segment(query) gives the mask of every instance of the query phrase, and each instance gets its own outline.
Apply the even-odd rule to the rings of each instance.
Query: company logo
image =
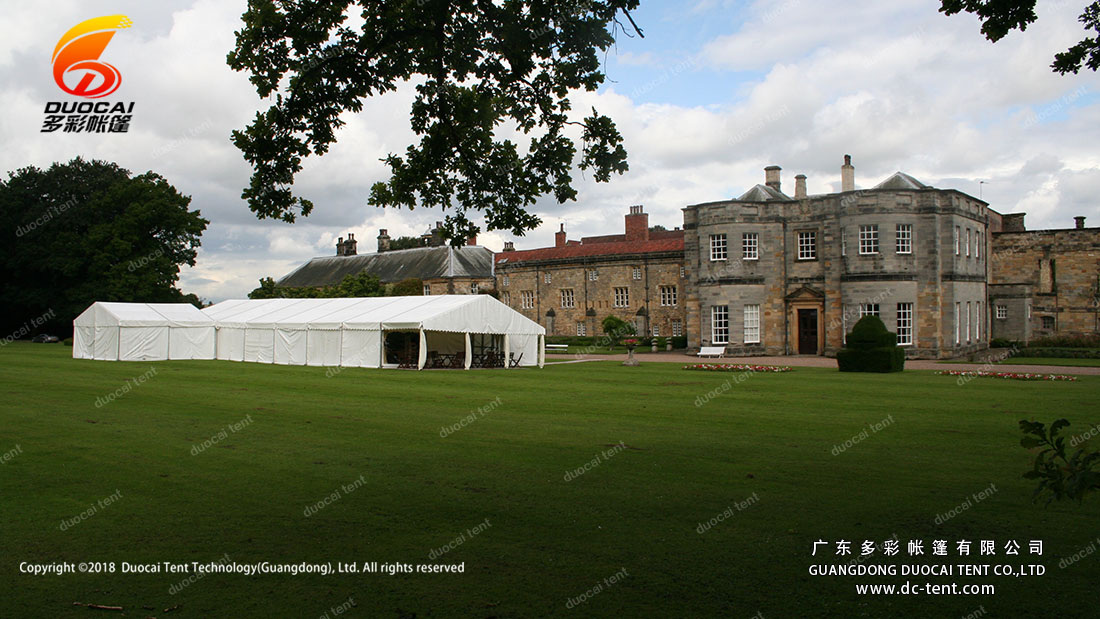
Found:
[[[53,74],[56,85],[68,94],[91,99],[105,97],[116,91],[121,84],[121,75],[117,68],[110,64],[99,60],[117,30],[132,27],[132,22],[126,15],[113,15],[94,18],[79,23],[64,34],[58,42],[52,56]]]

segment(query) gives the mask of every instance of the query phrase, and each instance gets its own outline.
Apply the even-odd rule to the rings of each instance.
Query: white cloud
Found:
[[[837,189],[842,155],[853,154],[858,184],[868,188],[899,169],[933,185],[979,193],[1001,212],[1028,211],[1028,227],[1071,227],[1074,214],[1100,222],[1096,196],[1100,190],[1100,114],[1093,72],[1063,78],[1048,70],[1051,57],[1085,35],[1076,19],[1081,3],[1040,3],[1040,20],[994,45],[984,39],[973,16],[943,17],[937,0],[829,4],[797,0],[736,2],[704,0],[654,25],[617,63],[657,69],[636,71],[598,93],[578,93],[573,108],[583,114],[593,105],[616,120],[630,153],[630,172],[606,185],[578,177],[579,201],[561,205],[546,197],[534,207],[545,223],[520,240],[504,232],[481,233],[479,243],[498,250],[510,239],[521,248],[553,244],[553,234],[563,222],[571,238],[621,232],[628,205],[644,203],[652,225],[680,226],[684,205],[734,197],[763,179],[763,166],[782,165],[785,190],[791,190],[794,174],[806,173],[811,194]],[[386,177],[380,158],[403,150],[413,137],[408,127],[409,89],[367,101],[362,114],[352,115],[327,156],[307,159],[296,191],[316,203],[314,214],[293,225],[255,218],[240,197],[251,171],[228,138],[264,106],[245,76],[224,65],[246,3],[206,0],[169,3],[55,3],[48,15],[30,4],[10,9],[0,27],[1,168],[9,170],[82,156],[111,159],[138,173],[153,168],[186,194],[211,222],[196,267],[182,270],[182,288],[212,299],[243,296],[264,276],[280,277],[312,256],[334,254],[335,237],[356,234],[361,252],[372,251],[380,227],[394,236],[419,234],[444,216],[438,210],[382,210],[365,204],[371,184]],[[119,12],[131,15],[136,25],[115,37],[108,51],[124,75],[124,96],[137,102],[131,133],[109,137],[39,133],[43,102],[60,96],[48,71],[48,57],[59,35],[83,18]],[[677,104],[652,102],[666,90],[687,88]],[[699,27],[720,35],[685,48]]]

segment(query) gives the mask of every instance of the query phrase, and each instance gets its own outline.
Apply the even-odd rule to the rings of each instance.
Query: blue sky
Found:
[[[604,62],[609,81],[597,92],[576,94],[574,110],[595,107],[616,120],[630,155],[631,171],[606,185],[578,179],[579,200],[562,205],[545,198],[534,207],[545,223],[522,239],[498,232],[482,233],[479,242],[496,250],[510,240],[519,248],[547,246],[562,223],[572,237],[619,232],[629,205],[643,203],[653,224],[679,226],[684,205],[733,197],[760,182],[766,165],[782,165],[784,188],[790,189],[795,174],[807,174],[811,194],[837,190],[843,154],[852,154],[858,186],[870,187],[900,169],[931,185],[979,194],[1000,212],[1027,212],[1028,227],[1069,227],[1077,214],[1100,226],[1100,78],[1092,71],[1062,78],[1048,69],[1052,56],[1085,36],[1076,18],[1086,2],[1040,1],[1038,22],[992,45],[982,37],[972,15],[943,16],[937,0],[850,1],[842,4],[797,0],[749,1],[698,0],[694,2],[645,2],[633,15],[646,37],[621,35]],[[113,160],[137,173],[154,169],[187,195],[211,222],[195,267],[182,272],[181,288],[212,300],[242,297],[264,276],[281,276],[312,256],[333,254],[335,238],[354,232],[368,251],[380,227],[396,234],[418,234],[443,216],[437,210],[386,211],[365,205],[370,184],[385,177],[379,159],[408,145],[408,90],[365,102],[363,113],[351,118],[328,155],[308,160],[297,189],[316,203],[314,214],[294,225],[256,220],[239,196],[251,172],[227,137],[263,106],[245,77],[225,66],[245,0],[104,1],[63,0],[42,5],[10,3],[0,30],[1,165],[5,171],[83,156]],[[135,24],[116,36],[107,52],[125,77],[115,99],[137,102],[131,133],[116,136],[39,134],[45,101],[61,99],[49,73],[50,55],[60,34],[84,18],[122,13]]]

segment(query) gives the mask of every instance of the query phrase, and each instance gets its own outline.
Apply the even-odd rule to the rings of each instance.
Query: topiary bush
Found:
[[[876,316],[865,316],[859,320],[847,336],[846,347],[837,352],[838,368],[843,372],[879,372],[883,373],[903,371],[906,351],[897,346],[895,333],[889,332],[882,321]]]

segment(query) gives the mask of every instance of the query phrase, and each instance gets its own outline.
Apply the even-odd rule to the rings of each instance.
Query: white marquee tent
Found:
[[[177,359],[215,359],[215,322],[191,304],[160,304],[96,302],[74,320],[73,358],[134,361]]]
[[[488,295],[437,295],[430,296],[317,299],[229,300],[202,310],[217,325],[217,359],[296,365],[371,367],[388,367],[403,364],[423,368],[442,358],[454,361],[453,367],[471,367],[488,354],[515,361],[520,366],[543,366],[545,329]]]

